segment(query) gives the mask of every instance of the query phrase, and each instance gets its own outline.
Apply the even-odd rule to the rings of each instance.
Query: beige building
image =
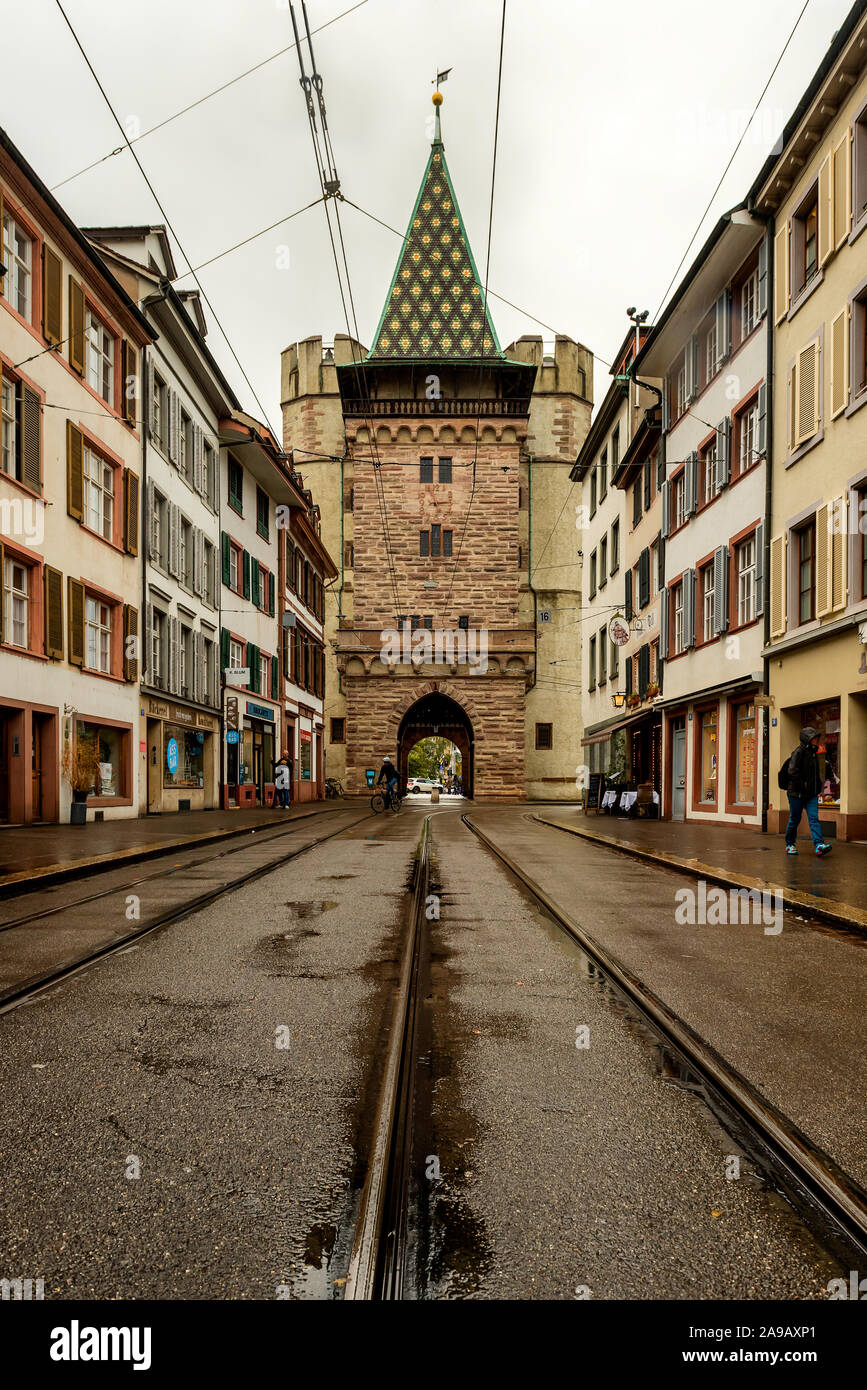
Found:
[[[143,350],[155,335],[138,308],[4,132],[0,131],[0,222],[2,226],[2,267],[0,271],[0,377],[2,381],[2,432],[0,450],[0,823],[69,820],[74,800],[79,818],[136,816],[139,802],[138,693],[141,585],[140,537],[142,453],[140,367]]]
[[[773,221],[775,253],[773,266],[774,380],[771,450],[772,498],[769,553],[770,597],[766,649],[771,700],[769,830],[783,830],[787,816],[786,797],[776,786],[776,770],[797,743],[801,728],[812,724],[821,734],[823,785],[819,811],[825,833],[843,839],[867,838],[867,412],[867,196],[867,15],[858,4],[843,24],[814,80],[784,132],[781,152],[770,159],[751,190],[750,206]]]

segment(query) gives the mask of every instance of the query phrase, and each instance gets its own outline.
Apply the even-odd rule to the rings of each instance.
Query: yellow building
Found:
[[[867,259],[867,101],[867,7],[860,3],[852,9],[783,135],[780,149],[768,160],[750,194],[750,208],[773,220],[775,251],[771,295],[774,325],[774,386],[770,454],[772,469],[769,555],[770,599],[765,655],[769,661],[770,721],[768,829],[783,830],[788,812],[785,793],[777,788],[776,770],[797,743],[801,729],[812,724],[821,734],[823,785],[819,812],[826,834],[852,840],[867,836],[867,429]]]

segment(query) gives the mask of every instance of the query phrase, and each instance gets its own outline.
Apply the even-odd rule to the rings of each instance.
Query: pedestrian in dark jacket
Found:
[[[274,793],[271,807],[282,806],[285,810],[290,806],[289,772],[290,772],[288,759],[285,754],[279,757],[274,764]]]
[[[818,817],[818,799],[822,784],[818,753],[819,735],[816,729],[808,726],[801,731],[799,746],[792,752],[787,767],[787,790],[790,813],[785,835],[787,851],[790,855],[797,854],[796,839],[802,815],[805,811],[816,854],[821,856],[829,853],[832,847],[824,841]]]

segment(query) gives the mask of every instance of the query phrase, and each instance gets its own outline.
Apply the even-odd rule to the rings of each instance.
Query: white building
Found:
[[[662,618],[664,669],[663,706],[664,814],[674,819],[760,824],[762,816],[761,726],[755,699],[763,687],[764,537],[766,508],[767,332],[767,244],[765,224],[738,208],[722,218],[670,302],[638,360],[638,371],[666,378],[663,425],[665,480],[662,490],[662,533],[665,540],[665,584]]]
[[[323,718],[325,672],[324,637],[326,582],[337,578],[338,570],[322,542],[319,510],[300,475],[294,475],[306,506],[291,508],[288,527],[281,527],[280,584],[282,599],[282,648],[283,750],[289,760],[293,801],[315,800],[324,797],[325,753]],[[345,742],[345,720],[331,718],[330,742],[338,744]]]
[[[146,360],[144,404],[145,436],[144,635],[141,688],[140,741],[147,772],[140,779],[140,811],[153,813],[215,808],[220,802],[219,545],[219,423],[238,403],[205,343],[206,324],[197,290],[180,295],[172,286],[177,273],[164,226],[86,229],[130,294],[137,299],[159,337]]]
[[[136,816],[139,804],[138,699],[137,651],[141,600],[140,538],[142,461],[140,363],[153,332],[137,305],[8,138],[0,131],[0,379],[2,391],[0,458],[0,823],[69,820],[74,799],[84,819]]]

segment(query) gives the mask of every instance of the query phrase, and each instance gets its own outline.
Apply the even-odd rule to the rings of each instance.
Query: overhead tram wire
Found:
[[[656,320],[680,272],[716,197],[728,173],[776,73],[787,51],[811,0],[804,0],[803,6],[755,105],[748,121],[729,159],[667,288],[653,317]]]
[[[292,51],[296,45],[291,44],[266,57],[258,63],[189,104],[128,141],[129,146],[138,143],[232,86],[246,77],[258,71],[273,61]],[[68,176],[52,187],[53,192],[113,157],[124,152],[126,146],[119,146],[75,173]],[[317,27],[313,32],[318,33],[329,27],[364,5],[369,0],[357,0],[357,3]]]
[[[500,33],[495,123],[492,159],[491,188],[489,211],[482,327],[482,349],[488,324],[488,285],[490,265],[499,126],[506,13],[507,0],[502,0],[501,29]],[[476,492],[476,471],[480,432],[483,359],[479,361],[479,403],[477,415],[471,493],[446,599],[440,610],[440,620],[444,619],[449,606],[465,537]]]
[[[351,343],[353,364],[361,369],[366,399],[366,375],[363,363],[356,358],[356,346],[359,336],[347,256],[336,201],[335,210],[346,278],[345,290],[330,216],[329,199],[338,197],[340,188],[328,127],[321,76],[317,72],[304,0],[302,8],[312,68],[312,78],[307,77],[293,2],[288,0],[300,70],[300,84],[304,93],[315,158],[322,191],[331,246],[348,335]],[[367,421],[374,458],[375,485],[382,524],[391,584],[396,607],[396,619],[401,613],[401,605],[387,516],[384,487],[380,474],[381,466],[372,415],[369,411],[362,416]],[[312,94],[316,92],[323,132],[324,149],[320,147]],[[346,299],[348,292],[354,332]]]
[[[141,162],[128,137],[113,105],[89,58],[85,49],[60,0],[54,0],[58,8],[117,126],[120,131],[151,194],[164,219],[166,226],[173,236],[181,254],[189,266],[193,263],[184,250],[179,237]],[[274,430],[262,403],[196,272],[191,270],[195,282],[217,325],[261,413],[261,418],[267,425],[275,439],[281,438]]]

